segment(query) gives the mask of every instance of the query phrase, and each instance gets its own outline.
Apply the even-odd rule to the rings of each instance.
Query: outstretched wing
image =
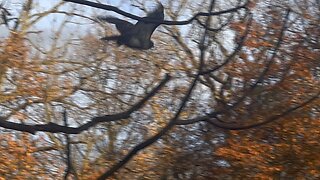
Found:
[[[150,39],[152,34],[155,30],[160,24],[161,23],[147,23],[142,21],[138,21],[138,22],[134,27],[135,34],[141,39],[148,40]],[[148,14],[144,19],[148,19],[152,20],[163,21],[164,19],[164,9],[162,5],[162,4],[159,3],[156,9]]]
[[[116,26],[116,27],[121,34],[124,34],[132,30],[134,26],[133,24],[124,20],[119,19],[114,17],[98,17],[99,21],[100,20],[106,21],[112,24],[115,24]]]

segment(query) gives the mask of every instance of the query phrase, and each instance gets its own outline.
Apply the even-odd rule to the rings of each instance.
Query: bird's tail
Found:
[[[118,35],[113,35],[115,36],[107,36],[100,39],[102,40],[113,41],[117,41],[119,37]]]

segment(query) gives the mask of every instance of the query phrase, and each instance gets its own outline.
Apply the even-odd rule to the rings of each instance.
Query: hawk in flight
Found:
[[[152,34],[155,30],[160,24],[161,23],[151,23],[140,21],[139,21],[135,24],[113,17],[99,17],[100,20],[103,20],[112,24],[115,24],[117,29],[120,33],[120,35],[118,35],[108,36],[101,39],[106,40],[110,40],[115,41],[120,45],[125,45],[131,48],[146,50],[151,48],[154,47],[154,43],[150,40],[152,35]],[[149,13],[143,19],[162,21],[164,20],[164,10],[163,5],[159,3],[156,9]]]

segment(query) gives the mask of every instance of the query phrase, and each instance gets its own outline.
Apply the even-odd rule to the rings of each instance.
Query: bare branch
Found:
[[[244,43],[250,31],[251,26],[252,22],[252,14],[249,14],[249,19],[247,25],[246,30],[243,36],[241,37],[237,46],[234,50],[232,54],[229,55],[223,63],[209,70],[208,70],[201,72],[201,75],[203,75],[211,73],[218,70],[229,63],[239,52],[243,46]]]
[[[134,105],[128,110],[127,111],[111,115],[107,115],[93,118],[88,122],[78,127],[68,127],[56,124],[51,122],[47,124],[29,125],[18,123],[6,121],[5,119],[0,117],[0,127],[19,131],[26,132],[34,134],[38,131],[49,132],[54,133],[58,133],[62,132],[68,134],[78,134],[94,126],[99,123],[103,122],[107,122],[116,121],[129,118],[132,113],[142,108],[146,101],[147,101],[152,97],[169,81],[171,77],[167,74],[165,77],[158,86],[157,86],[141,100]]]

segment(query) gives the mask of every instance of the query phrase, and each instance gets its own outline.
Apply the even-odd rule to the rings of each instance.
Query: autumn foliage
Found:
[[[0,138],[1,145],[0,150],[1,155],[0,158],[0,170],[1,178],[6,179],[30,179],[36,177],[41,177],[45,178],[48,177],[44,164],[42,164],[39,158],[44,158],[39,156],[35,156],[36,151],[37,153],[37,148],[30,138],[28,134],[22,134],[18,135],[8,134],[3,133]]]

